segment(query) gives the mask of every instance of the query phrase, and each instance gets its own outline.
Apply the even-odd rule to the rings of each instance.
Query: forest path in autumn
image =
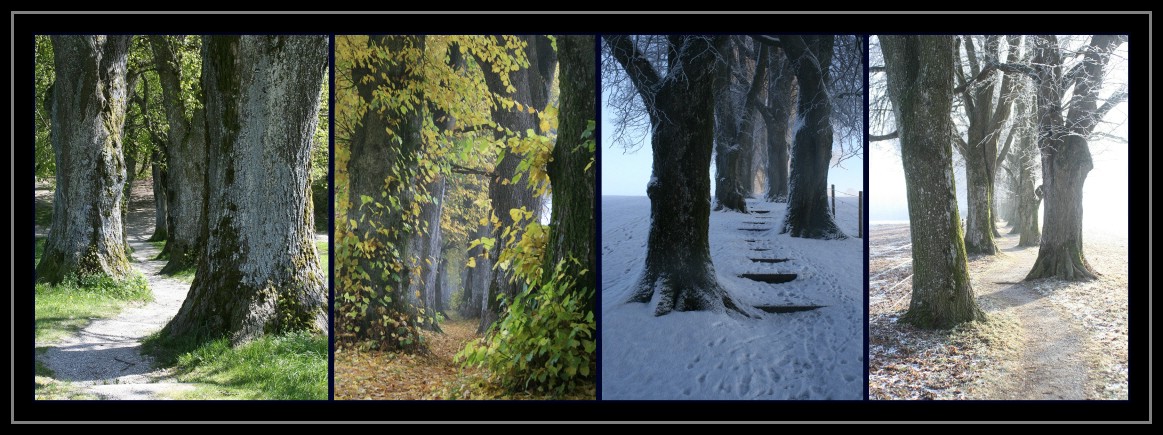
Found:
[[[1085,400],[1089,379],[1085,348],[1086,333],[1070,319],[1063,317],[1050,299],[1036,292],[1029,284],[1022,281],[1036,261],[1039,247],[1018,247],[1019,235],[1005,235],[995,240],[1000,251],[996,256],[981,256],[971,260],[969,270],[974,290],[983,309],[990,315],[1001,315],[1016,322],[1020,328],[1016,335],[1020,340],[1013,349],[1013,357],[1000,361],[995,371],[986,377],[978,399],[997,400]]]
[[[155,220],[154,198],[150,180],[137,180],[132,187],[126,228],[128,243],[134,249],[132,266],[148,280],[154,300],[146,303],[132,303],[113,318],[95,320],[75,334],[54,343],[37,343],[37,347],[48,347],[37,359],[53,372],[55,379],[69,382],[85,391],[107,400],[155,400],[172,398],[172,393],[193,390],[194,385],[175,382],[169,370],[153,368],[153,359],[141,353],[141,340],[160,329],[178,312],[189,290],[190,283],[160,275],[160,271],[167,261],[155,259],[161,250],[148,241],[154,229]]]
[[[450,318],[439,324],[443,332],[421,331],[428,347],[427,352],[416,353],[367,351],[337,349],[335,353],[335,400],[427,400],[461,398],[457,397],[446,397],[450,388],[458,383],[462,369],[454,360],[455,354],[463,349],[468,342],[479,338],[476,331],[480,319]]]

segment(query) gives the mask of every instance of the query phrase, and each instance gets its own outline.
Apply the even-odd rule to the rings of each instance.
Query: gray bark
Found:
[[[53,94],[51,132],[57,174],[53,221],[37,271],[37,280],[56,283],[68,276],[104,275],[116,278],[126,277],[131,271],[127,258],[121,212],[126,174],[121,133],[126,111],[127,91],[126,74],[130,36],[53,36],[55,81]]]
[[[192,111],[185,103],[185,92],[182,88],[182,73],[180,64],[171,46],[170,38],[154,35],[149,37],[161,86],[166,118],[169,126],[165,151],[167,161],[166,194],[171,221],[170,234],[162,254],[170,259],[162,273],[173,273],[197,265],[203,241],[201,231],[204,224],[203,205],[205,198],[207,163],[205,116],[202,109]]]
[[[984,319],[984,314],[976,303],[967,270],[967,258],[960,226],[952,164],[952,138],[942,132],[950,132],[948,115],[952,105],[953,74],[949,67],[952,63],[954,50],[952,36],[885,36],[880,37],[886,65],[887,92],[892,104],[899,136],[907,190],[913,263],[912,294],[908,312],[899,320],[924,328],[948,328],[964,322]]]
[[[787,202],[788,196],[789,167],[790,127],[796,115],[795,103],[797,99],[797,93],[794,74],[782,49],[771,49],[776,51],[770,58],[771,65],[768,70],[767,85],[767,105],[761,107],[766,133],[768,162],[767,167],[767,189],[766,200],[770,202]]]
[[[328,331],[327,287],[314,244],[310,192],[310,153],[320,105],[320,87],[326,70],[328,42],[325,36],[206,36],[203,41],[202,85],[205,93],[208,166],[203,250],[193,284],[177,316],[165,327],[170,337],[190,337],[197,341],[228,336],[236,344],[264,335],[297,330]]]

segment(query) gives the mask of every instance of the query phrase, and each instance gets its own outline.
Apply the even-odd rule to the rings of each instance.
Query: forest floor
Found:
[[[1127,233],[1090,232],[1083,238],[1088,260],[1102,274],[1099,279],[1077,283],[1050,279],[1021,282],[1036,260],[1038,247],[1018,247],[1019,236],[1006,234],[997,239],[999,255],[970,257],[969,271],[975,295],[987,317],[986,322],[974,322],[946,331],[927,331],[895,323],[908,307],[911,290],[911,248],[908,224],[872,225],[869,269],[870,325],[869,395],[873,399],[977,399],[982,400],[1127,399]]]
[[[141,353],[141,342],[148,335],[160,329],[177,313],[189,289],[188,282],[159,275],[166,262],[155,259],[161,249],[148,241],[154,229],[154,209],[152,188],[147,180],[138,180],[132,189],[127,228],[127,237],[133,250],[131,264],[148,281],[153,297],[151,302],[129,303],[115,317],[94,319],[74,334],[48,342],[36,342],[39,363],[37,384],[49,389],[70,390],[74,398],[127,399],[133,400],[170,398],[174,394],[194,389],[194,385],[177,382],[170,370],[153,368],[153,359]],[[42,206],[51,208],[52,190],[42,197],[44,190],[37,188],[38,211]],[[36,235],[48,234],[38,221]]]
[[[335,400],[480,400],[484,399],[529,400],[562,399],[594,400],[594,390],[581,391],[567,397],[550,397],[543,395],[508,392],[494,386],[485,380],[484,369],[462,368],[454,359],[467,343],[480,338],[476,331],[480,319],[451,317],[439,325],[443,332],[421,331],[428,345],[427,351],[413,354],[398,352],[365,351],[342,349],[335,350]]]
[[[658,317],[653,315],[658,296],[648,304],[626,303],[643,271],[650,220],[650,203],[647,197],[603,196],[602,201],[602,399],[721,399],[725,400],[806,399],[860,400],[864,391],[864,281],[863,240],[855,237],[857,224],[855,198],[838,200],[837,225],[852,237],[840,240],[802,239],[779,233],[787,205],[748,199],[749,213],[711,212],[709,226],[710,250],[718,281],[739,305],[803,307],[805,311],[772,313],[754,310],[750,318],[726,312],[674,312]],[[770,283],[749,279],[746,274],[792,274],[790,282]]]

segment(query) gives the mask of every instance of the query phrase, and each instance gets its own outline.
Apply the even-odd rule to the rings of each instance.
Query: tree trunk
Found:
[[[175,318],[166,326],[170,337],[191,337],[196,341],[228,337],[236,344],[264,335],[297,330],[328,331],[327,285],[315,250],[310,192],[310,157],[320,104],[320,88],[327,63],[328,42],[325,36],[206,36],[203,42],[202,83],[205,95],[208,166],[206,198],[203,211],[206,217],[204,251],[187,298]]]
[[[168,239],[168,201],[165,188],[166,182],[166,172],[162,164],[159,160],[161,156],[160,152],[155,150],[152,159],[152,184],[154,196],[155,210],[155,229],[149,241],[161,241]]]
[[[1081,74],[1070,77],[1063,77],[1062,62],[1055,36],[1040,37],[1035,49],[1034,65],[1037,76],[1038,143],[1042,158],[1043,190],[1045,201],[1045,221],[1038,257],[1026,279],[1055,277],[1067,280],[1080,280],[1093,279],[1098,275],[1085,258],[1082,231],[1083,205],[1082,191],[1087,176],[1093,165],[1087,139],[1104,114],[1117,102],[1108,100],[1101,109],[1097,105],[1097,98],[1106,64],[1112,51],[1124,41],[1124,37],[1112,35],[1095,35],[1084,51]],[[1064,93],[1073,87],[1069,111],[1063,118],[1062,105]]]
[[[41,260],[36,269],[37,280],[56,284],[68,276],[104,275],[119,279],[129,275],[131,268],[127,259],[121,213],[126,173],[123,157],[121,132],[126,111],[127,95],[126,71],[130,36],[52,36],[56,78],[53,95],[51,133],[57,173],[53,220]]]
[[[615,58],[631,78],[638,92],[648,104],[648,111],[651,118],[652,178],[646,189],[651,205],[651,221],[644,272],[629,302],[649,303],[658,292],[655,316],[665,315],[673,311],[732,310],[746,315],[717,281],[709,250],[708,234],[710,207],[709,167],[714,137],[713,82],[716,66],[711,39],[722,37],[669,36],[668,72],[681,71],[662,80],[630,40],[623,36],[605,36]]]
[[[479,59],[489,91],[496,95],[506,95],[516,101],[540,111],[548,107],[549,93],[557,60],[551,44],[546,36],[521,36],[527,44],[524,50],[531,66],[510,73],[508,78],[515,91],[510,95],[499,74],[493,71],[490,62]],[[494,170],[495,177],[490,184],[490,197],[494,214],[501,224],[501,228],[511,227],[515,224],[508,210],[525,207],[531,210],[537,205],[534,192],[525,182],[511,183],[524,156],[507,151]],[[515,108],[505,109],[497,102],[491,110],[492,120],[509,132],[495,132],[496,139],[504,139],[510,134],[520,135],[530,129],[540,135],[548,132],[542,132],[536,115]],[[487,307],[477,331],[483,333],[502,315],[502,307],[496,295],[504,295],[509,298],[516,294],[520,284],[512,280],[510,274],[503,270],[493,274],[487,298]],[[495,232],[492,237],[499,239],[494,249],[499,253],[500,245],[500,232]]]
[[[338,244],[346,248],[337,251],[336,276],[351,279],[337,279],[336,298],[353,298],[350,304],[337,304],[336,330],[358,341],[369,340],[390,349],[412,347],[416,342],[409,341],[416,332],[416,314],[407,290],[411,278],[405,262],[411,254],[408,250],[408,232],[404,230],[405,212],[411,213],[412,195],[400,195],[411,185],[421,144],[422,114],[417,109],[403,114],[393,108],[381,111],[366,109],[351,135],[350,148],[348,195],[351,201],[344,222],[337,223]],[[368,105],[376,100],[376,93],[388,89],[399,89],[420,80],[417,71],[407,68],[404,62],[378,58],[374,64],[355,65],[350,73],[359,99]],[[370,36],[367,42],[369,49],[386,52],[388,57],[399,57],[407,50],[424,48],[423,36]],[[391,203],[391,208],[376,207],[375,202],[390,204],[389,194],[399,204]],[[359,249],[354,247],[356,241],[366,247]]]
[[[411,279],[408,288],[408,296],[416,306],[421,308],[422,328],[434,331],[441,331],[435,320],[434,306],[435,284],[437,267],[440,260],[441,228],[440,224],[443,207],[443,195],[445,180],[443,176],[437,176],[437,179],[427,185],[425,191],[434,197],[433,202],[426,202],[421,205],[419,219],[422,225],[410,237],[408,251],[408,267],[415,273],[410,273]]]
[[[882,36],[880,38],[886,64],[887,92],[892,103],[901,146],[901,155],[905,173],[913,260],[912,295],[909,310],[899,320],[923,328],[949,328],[961,323],[985,318],[975,300],[967,270],[967,257],[961,232],[953,174],[951,138],[946,134],[933,133],[949,131],[949,114],[952,104],[953,75],[949,66],[953,60],[953,39],[949,36]]]
[[[973,153],[970,158],[966,159],[966,180],[968,208],[966,219],[965,245],[967,253],[992,255],[998,252],[994,239],[993,229],[994,227],[991,216],[991,191],[984,163],[971,164],[971,159],[978,160],[988,157],[980,153]]]
[[[595,243],[596,231],[594,217],[595,167],[586,167],[594,162],[596,137],[583,138],[583,134],[595,117],[595,42],[593,36],[574,36],[562,35],[557,37],[560,77],[560,103],[558,136],[553,151],[553,158],[547,168],[553,190],[550,232],[544,263],[545,280],[551,278],[558,263],[564,262],[566,276],[575,277],[577,289],[596,289],[596,273],[597,267]],[[584,306],[594,307],[594,292],[589,292]]]
[[[438,265],[437,263],[435,286],[434,285],[435,303],[433,306],[434,312],[438,313],[447,318],[445,299],[447,280],[447,257],[440,254]]]
[[[171,47],[169,37],[154,35],[149,38],[162,91],[166,117],[169,127],[165,149],[167,161],[166,188],[171,220],[171,231],[162,254],[169,260],[161,273],[171,274],[197,265],[199,256],[202,252],[204,217],[202,204],[205,199],[207,164],[207,155],[205,135],[206,129],[205,113],[202,109],[191,110],[186,104],[186,93],[183,89],[181,65]]]
[[[795,237],[823,239],[843,239],[847,237],[836,225],[828,206],[827,195],[828,173],[831,162],[833,131],[830,119],[832,109],[827,86],[830,80],[829,71],[835,36],[787,36],[782,38],[786,52],[794,70],[799,87],[794,145],[791,163],[789,205],[782,232]]]
[[[718,67],[713,82],[715,130],[714,145],[715,182],[714,211],[726,210],[747,213],[746,203],[743,193],[745,180],[739,178],[738,167],[742,164],[743,154],[747,152],[740,141],[743,129],[740,124],[745,108],[745,96],[738,91],[739,84],[733,74],[744,68],[738,50],[732,37],[720,38],[715,50],[723,59]]]
[[[795,76],[782,49],[770,56],[771,64],[769,71],[767,89],[768,109],[762,111],[765,123],[768,152],[767,179],[768,186],[766,200],[770,202],[787,202],[789,190],[788,186],[789,172],[789,124],[795,119],[796,113],[795,107],[796,95]]]

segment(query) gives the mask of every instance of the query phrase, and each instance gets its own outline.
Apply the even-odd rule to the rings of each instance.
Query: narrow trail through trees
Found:
[[[1021,281],[1037,259],[1038,247],[1018,248],[1019,235],[1006,235],[995,240],[1002,254],[994,258],[979,258],[970,262],[970,273],[975,291],[987,313],[1011,316],[1020,326],[1021,343],[1016,348],[1016,357],[1007,361],[1001,361],[995,373],[989,377],[980,399],[1001,400],[1085,400],[1089,380],[1085,341],[1087,336],[1074,322],[1062,317],[1049,299],[1037,293]]]
[[[56,343],[37,343],[38,348],[48,346],[47,350],[37,358],[52,371],[57,380],[68,381],[104,399],[141,400],[168,399],[169,394],[194,389],[193,385],[178,383],[167,370],[154,369],[152,358],[141,354],[141,341],[150,334],[162,328],[178,311],[189,290],[189,283],[159,275],[166,262],[154,259],[161,250],[148,241],[154,228],[153,194],[149,180],[140,180],[133,185],[126,228],[129,245],[134,249],[132,266],[146,278],[152,291],[153,301],[126,307],[114,318],[95,320],[76,334],[65,338]]]

